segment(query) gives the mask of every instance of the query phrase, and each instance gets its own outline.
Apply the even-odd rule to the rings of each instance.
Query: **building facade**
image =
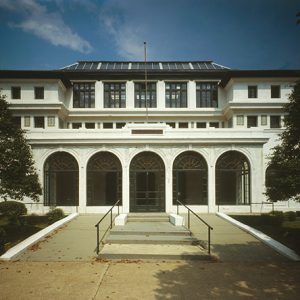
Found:
[[[238,212],[261,211],[266,199],[264,195],[268,160],[271,150],[278,142],[278,136],[284,127],[283,105],[287,102],[294,84],[300,77],[300,70],[233,70],[210,61],[186,62],[121,62],[80,61],[59,70],[47,71],[0,71],[0,87],[8,102],[17,123],[24,129],[32,149],[43,191],[39,204],[25,200],[30,211],[43,212],[54,206],[61,207],[67,212],[93,213],[105,211],[120,199],[122,212],[176,212],[177,200],[188,205],[198,212],[208,212],[225,211]]]

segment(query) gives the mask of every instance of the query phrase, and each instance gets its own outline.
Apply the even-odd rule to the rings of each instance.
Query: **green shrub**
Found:
[[[267,225],[279,226],[283,223],[284,219],[284,217],[283,212],[279,211],[274,211],[268,214],[262,214],[261,217],[262,224]]]
[[[23,215],[27,214],[27,210],[25,205],[23,203],[15,201],[3,201],[5,202],[0,202],[0,214],[1,214],[6,217],[10,223],[18,223],[19,221],[19,217]]]
[[[292,211],[289,211],[284,213],[284,218],[288,221],[295,221],[297,216],[296,217],[296,212]]]
[[[63,210],[61,209],[55,208],[57,209],[54,209],[48,212],[46,215],[50,224],[51,224],[65,217]]]
[[[6,234],[5,230],[1,227],[0,228],[0,253],[4,252],[4,245],[6,241]]]

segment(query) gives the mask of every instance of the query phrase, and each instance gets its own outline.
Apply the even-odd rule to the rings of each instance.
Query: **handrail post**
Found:
[[[211,244],[210,238],[211,240],[210,231],[210,227],[208,227],[208,252],[210,256],[211,252],[210,245],[211,247],[210,242]]]
[[[177,215],[179,215],[179,203],[177,201]]]
[[[110,216],[110,229],[112,229],[112,211],[111,209]]]
[[[97,243],[96,250],[98,256],[99,254],[99,225],[100,224],[96,225],[97,229]]]
[[[118,216],[119,214],[119,201],[118,203]]]
[[[188,209],[188,229],[190,229],[190,211]]]

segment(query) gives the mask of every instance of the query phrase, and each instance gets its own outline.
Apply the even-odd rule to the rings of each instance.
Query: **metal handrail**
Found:
[[[104,235],[100,241],[99,234],[99,230],[100,224],[109,213],[110,213],[110,224],[109,228],[112,229],[113,218],[112,217],[112,211],[115,206],[117,206],[118,207],[118,211],[117,216],[119,215],[119,204],[120,200],[118,200],[107,212],[100,220],[95,226],[97,229],[97,240],[96,251],[97,255],[98,255],[100,251],[100,247],[99,246],[104,237]]]
[[[208,230],[208,253],[211,254],[211,232],[209,231],[213,230],[213,227],[212,227],[199,216],[192,210],[186,205],[181,202],[182,201],[176,200],[177,202],[177,213],[179,216],[179,204],[185,207],[188,211],[188,228],[190,231],[190,212],[198,218],[198,220],[199,220],[207,226]]]

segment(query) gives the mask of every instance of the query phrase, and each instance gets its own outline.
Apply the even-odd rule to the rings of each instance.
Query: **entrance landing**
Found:
[[[207,251],[200,246],[199,240],[192,236],[191,232],[186,228],[182,226],[174,226],[168,221],[169,217],[165,214],[160,215],[154,214],[150,215],[146,214],[129,214],[127,225],[121,226],[115,226],[110,232],[109,236],[106,238],[104,246],[99,255],[99,259],[147,259],[166,259],[170,260],[175,259],[188,259],[197,260],[208,259]]]

